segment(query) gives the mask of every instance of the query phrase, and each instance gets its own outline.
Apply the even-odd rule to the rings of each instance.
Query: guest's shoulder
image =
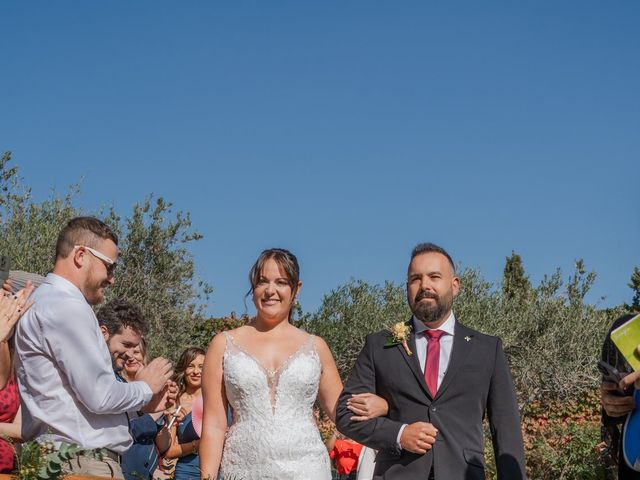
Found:
[[[69,292],[62,290],[57,290],[47,285],[43,285],[34,292],[33,300],[34,304],[27,312],[31,312],[31,316],[37,317],[41,322],[50,323],[69,322],[70,320],[85,316],[93,316],[93,310],[84,298],[74,295]]]
[[[87,314],[92,315],[93,311],[92,307],[83,298],[79,298],[76,296],[63,293],[59,295],[53,295],[48,297],[42,301],[38,301],[34,302],[35,309],[40,313],[46,313],[50,316],[54,316],[85,315]]]

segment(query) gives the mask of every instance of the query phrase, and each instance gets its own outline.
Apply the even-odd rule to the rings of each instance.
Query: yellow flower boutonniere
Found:
[[[386,345],[385,343],[385,348],[400,345],[402,345],[408,355],[410,356],[413,354],[409,348],[407,341],[408,342],[409,335],[411,330],[410,326],[402,322],[398,322],[387,328],[387,329],[391,335],[388,339]]]

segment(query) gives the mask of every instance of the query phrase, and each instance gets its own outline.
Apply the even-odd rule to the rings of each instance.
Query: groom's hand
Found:
[[[435,438],[438,432],[436,428],[432,424],[424,422],[418,422],[407,425],[402,433],[400,440],[400,446],[405,450],[419,454],[424,454],[433,447],[432,446],[435,442]]]

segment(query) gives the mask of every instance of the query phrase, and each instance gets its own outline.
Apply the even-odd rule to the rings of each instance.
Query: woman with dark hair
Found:
[[[174,480],[198,479],[200,475],[200,464],[198,454],[199,439],[194,429],[192,419],[192,407],[194,400],[201,396],[202,369],[205,357],[205,350],[195,347],[189,347],[181,355],[176,365],[173,379],[177,384],[179,389],[177,406],[178,410],[175,420],[169,432],[170,438],[170,445],[164,455],[168,459],[177,458],[175,470]],[[171,415],[166,421],[171,422]]]
[[[297,259],[291,252],[278,248],[263,251],[250,271],[251,293],[257,316],[248,324],[213,338],[205,360],[205,374],[203,378],[204,412],[201,445],[201,479],[215,478],[219,471],[222,480],[241,478],[247,480],[331,480],[329,456],[322,441],[311,410],[317,398],[324,412],[333,420],[342,384],[329,348],[324,341],[297,328],[290,321],[301,285]],[[365,394],[369,400],[364,412],[358,412],[359,418],[366,419],[387,414],[388,406],[384,400],[371,394]],[[234,414],[233,422],[227,433],[227,405],[232,407]]]

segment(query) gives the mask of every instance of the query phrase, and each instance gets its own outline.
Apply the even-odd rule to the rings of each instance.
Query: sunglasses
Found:
[[[111,277],[114,273],[118,263],[107,256],[96,250],[90,247],[83,245],[75,245],[74,248],[83,248],[88,251],[94,256],[104,262],[106,267],[107,275]]]

